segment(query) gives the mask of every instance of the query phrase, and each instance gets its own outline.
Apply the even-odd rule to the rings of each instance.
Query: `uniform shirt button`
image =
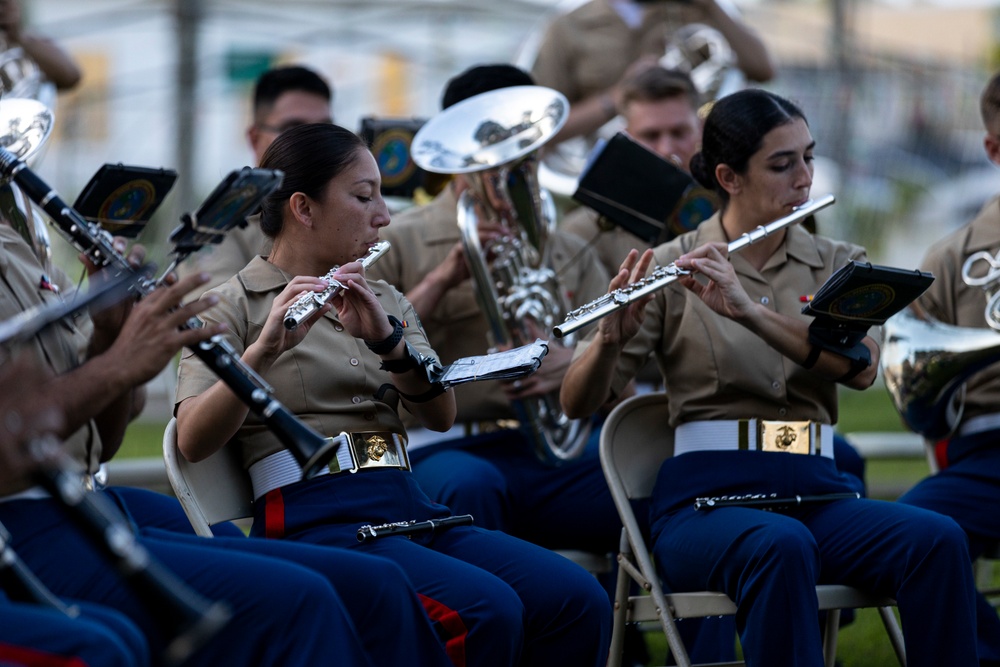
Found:
[[[358,359],[354,358],[350,359],[350,364],[353,366],[357,366],[359,363]]]
[[[351,401],[355,404],[360,404],[362,399],[358,396],[354,396]]]
[[[765,296],[761,297],[760,302],[761,304],[766,305],[768,304],[770,300],[768,296]]]
[[[780,389],[781,385],[778,381],[773,381],[771,387],[776,390]]]
[[[340,332],[344,330],[343,326],[339,324],[336,324],[334,325],[335,331]]]
[[[787,409],[783,408],[780,408],[778,412],[780,416],[784,417],[787,413]]]

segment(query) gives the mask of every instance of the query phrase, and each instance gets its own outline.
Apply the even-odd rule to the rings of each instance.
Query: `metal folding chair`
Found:
[[[199,463],[189,463],[177,450],[176,419],[172,418],[167,424],[163,439],[163,452],[168,479],[192,526],[198,535],[212,537],[211,525],[219,523],[253,516],[253,495],[249,477],[231,449],[225,447]]]
[[[732,615],[736,613],[736,604],[723,593],[707,591],[665,594],[629,501],[647,497],[651,494],[659,468],[664,460],[673,455],[673,432],[668,423],[667,396],[661,392],[632,397],[618,405],[609,415],[603,427],[600,444],[601,463],[623,525],[618,565],[612,643],[609,667],[617,667],[621,664],[625,625],[630,622],[653,621],[659,622],[675,660],[680,667],[691,667],[692,663],[675,624],[676,619]],[[906,665],[902,634],[892,609],[895,600],[869,594],[849,586],[817,585],[819,608],[827,612],[823,633],[825,662],[828,667],[834,666],[841,608],[878,608],[889,637],[901,665]],[[637,582],[645,594],[629,596],[631,581]],[[739,662],[725,665],[743,665]]]

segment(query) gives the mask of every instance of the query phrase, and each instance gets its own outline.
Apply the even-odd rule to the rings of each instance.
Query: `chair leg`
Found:
[[[901,667],[906,667],[906,662],[905,647],[902,632],[894,613],[892,607],[880,607],[879,612],[891,643]]]
[[[830,609],[825,612],[825,622],[822,639],[823,643],[824,663],[825,667],[834,667],[836,661],[836,657],[839,628],[841,613],[841,609]]]
[[[616,582],[615,596],[613,610],[613,626],[608,667],[620,667],[623,657],[625,628],[627,621],[629,603],[629,592],[631,579],[627,572],[624,568],[619,567]],[[618,556],[619,561],[624,560],[625,554]]]

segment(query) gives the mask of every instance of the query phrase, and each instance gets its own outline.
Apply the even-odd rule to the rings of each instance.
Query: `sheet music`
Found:
[[[484,355],[461,358],[444,368],[436,380],[446,387],[477,381],[520,378],[537,370],[548,351],[548,342],[537,338],[533,343],[501,352]]]

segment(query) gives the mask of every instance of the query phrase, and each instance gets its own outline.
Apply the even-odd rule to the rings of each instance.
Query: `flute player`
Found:
[[[837,416],[837,385],[863,390],[875,380],[879,349],[873,337],[863,338],[857,362],[808,342],[808,320],[800,314],[800,295],[812,293],[847,260],[865,258],[861,247],[812,235],[796,227],[788,227],[729,257],[726,244],[806,203],[812,183],[814,142],[802,111],[787,100],[760,90],[745,90],[717,101],[705,123],[702,151],[692,159],[692,174],[722,197],[723,209],[695,230],[640,256],[633,249],[609,287],[617,290],[644,275],[653,261],[695,273],[601,320],[591,339],[581,342],[562,389],[562,404],[569,415],[588,414],[617,392],[653,352],[663,372],[675,434],[675,456],[662,465],[651,500],[652,551],[666,586],[675,591],[716,590],[727,594],[737,603],[737,625],[748,666],[806,667],[823,665],[819,625],[802,620],[817,618],[816,583],[847,584],[897,599],[909,666],[976,665],[974,589],[964,535],[953,521],[934,513],[880,501],[847,499],[778,512],[736,506],[696,512],[694,498],[762,493],[784,496],[846,493],[853,490],[832,461],[831,435]],[[756,427],[777,427],[792,420],[810,423],[798,453],[773,451]]]

